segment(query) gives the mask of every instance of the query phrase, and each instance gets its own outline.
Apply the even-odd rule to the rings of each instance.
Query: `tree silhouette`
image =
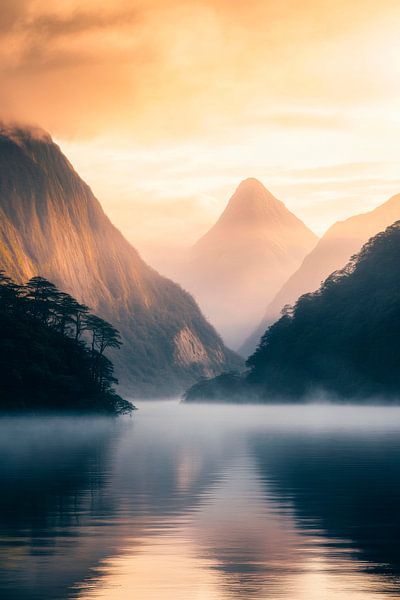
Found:
[[[92,340],[92,350],[96,350],[102,356],[104,352],[108,347],[115,348],[119,348],[122,344],[118,330],[105,320],[95,315],[89,314],[85,320],[87,330],[91,332]]]
[[[89,312],[89,308],[58,288],[43,277],[34,277],[25,285],[16,285],[4,272],[0,270],[0,408],[70,408],[88,410],[100,410],[113,413],[129,412],[133,408],[131,404],[118,396],[112,388],[117,381],[113,374],[113,364],[104,354],[108,348],[118,348],[122,345],[119,332],[110,324]],[[90,348],[85,341],[84,332],[90,340]]]
[[[60,293],[55,285],[42,277],[36,276],[29,280],[25,287],[25,296],[30,302],[30,310],[32,315],[40,320],[44,323],[48,323],[51,317],[52,312],[59,298]]]
[[[368,241],[358,254],[354,255],[343,269],[333,272],[323,283],[317,291],[301,296],[293,307],[284,311],[281,318],[266,331],[255,353],[248,359],[247,364],[250,369],[247,379],[248,383],[258,386],[262,397],[287,397],[293,400],[324,391],[338,398],[398,397],[400,390],[400,347],[398,341],[400,337],[400,220]]]
[[[72,330],[72,335],[76,341],[80,340],[82,334],[85,330],[85,318],[89,313],[89,308],[85,305],[79,303],[70,295],[64,292],[60,292],[55,306],[55,310],[57,318],[58,327],[61,333]]]
[[[7,276],[3,270],[0,270],[0,308],[3,310],[15,311],[24,292],[23,287],[16,284]]]
[[[109,376],[109,366],[104,360],[104,353],[107,348],[119,348],[122,344],[119,331],[106,321],[95,315],[90,314],[85,317],[85,324],[86,330],[91,334],[92,373],[93,380],[97,383],[104,382]]]

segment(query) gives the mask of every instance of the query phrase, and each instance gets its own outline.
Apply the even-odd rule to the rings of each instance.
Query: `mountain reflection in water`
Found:
[[[0,597],[12,600],[100,599],[177,600],[283,599],[294,600],[400,598],[400,513],[400,408],[335,406],[187,406],[172,402],[142,403],[134,418],[106,419],[99,418],[27,417],[2,418],[0,422]]]

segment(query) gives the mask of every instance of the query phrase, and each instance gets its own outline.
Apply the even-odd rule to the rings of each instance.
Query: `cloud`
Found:
[[[251,122],[261,127],[345,127],[336,114],[345,106],[354,105],[397,93],[395,56],[389,67],[384,53],[396,45],[398,9],[392,0],[384,0],[378,5],[372,0],[328,3],[318,0],[277,2],[262,0],[252,0],[244,5],[225,0],[139,0],[133,4],[127,1],[88,0],[84,5],[72,0],[50,3],[39,0],[4,2],[0,5],[0,78],[2,110],[15,117],[38,122],[56,134],[85,136],[108,130],[112,134],[149,140],[208,135]]]
[[[249,0],[245,3],[223,0],[75,0],[0,0],[0,118],[35,123],[52,132],[103,203],[111,216],[133,242],[195,240],[214,220],[241,179],[253,175],[259,178],[296,213],[319,231],[343,215],[360,212],[361,196],[371,205],[384,201],[386,193],[398,184],[394,161],[398,161],[400,74],[399,42],[400,6],[397,0],[338,0],[330,3],[323,0]],[[100,145],[103,153],[99,165],[96,156]]]
[[[7,32],[14,28],[21,19],[26,12],[29,6],[30,2],[29,0],[14,0],[11,2],[7,0],[2,0],[0,3],[0,12],[1,16],[0,23],[0,33]]]
[[[33,37],[39,37],[47,41],[57,38],[76,35],[78,33],[109,29],[117,27],[122,29],[130,26],[136,22],[138,13],[134,10],[126,10],[113,12],[102,10],[100,6],[100,12],[85,12],[80,10],[67,15],[60,15],[56,13],[44,14],[23,23],[26,33]]]

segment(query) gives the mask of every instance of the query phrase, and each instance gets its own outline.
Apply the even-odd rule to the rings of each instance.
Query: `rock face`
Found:
[[[240,358],[226,348],[214,329],[206,321],[192,297],[173,282],[161,276],[147,265],[109,220],[89,188],[80,178],[60,150],[45,132],[23,128],[1,126],[0,131],[0,267],[19,282],[38,274],[47,278],[114,324],[121,331],[124,346],[115,357],[118,377],[123,388],[129,388],[133,395],[169,395],[179,392],[200,376],[214,374],[241,364]]]
[[[247,179],[240,184],[218,221],[192,248],[190,259],[183,270],[181,281],[194,295],[203,311],[220,333],[226,342],[233,347],[238,347],[261,319],[265,311],[265,307],[288,277],[298,266],[316,242],[316,236],[256,179]]]
[[[293,305],[301,295],[318,289],[321,283],[333,272],[343,267],[354,254],[358,252],[366,241],[400,218],[400,194],[392,197],[386,202],[372,211],[351,217],[346,220],[335,223],[319,241],[315,247],[306,257],[297,271],[292,274],[269,305],[260,324],[241,348],[242,356],[247,356],[253,352],[266,328],[278,318],[283,307],[288,304]]]

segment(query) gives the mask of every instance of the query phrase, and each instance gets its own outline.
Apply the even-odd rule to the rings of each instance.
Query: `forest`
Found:
[[[309,399],[354,400],[358,401],[379,400],[399,401],[400,388],[400,220],[370,239],[345,267],[331,274],[317,291],[301,296],[294,305],[284,307],[281,317],[264,334],[256,351],[247,360],[248,371],[241,376],[229,372],[219,379],[203,380],[193,386],[186,394],[186,400],[224,400],[243,401],[244,397],[264,402],[275,401],[297,402]]]
[[[0,408],[4,410],[62,410],[119,414],[129,412],[134,408],[131,403],[121,398],[115,391],[113,385],[118,383],[113,374],[113,364],[105,354],[108,349],[121,347],[120,333],[108,322],[91,313],[89,308],[68,294],[59,290],[53,283],[39,276],[33,277],[24,285],[17,285],[4,271],[0,271],[0,328],[2,332],[0,340]]]

